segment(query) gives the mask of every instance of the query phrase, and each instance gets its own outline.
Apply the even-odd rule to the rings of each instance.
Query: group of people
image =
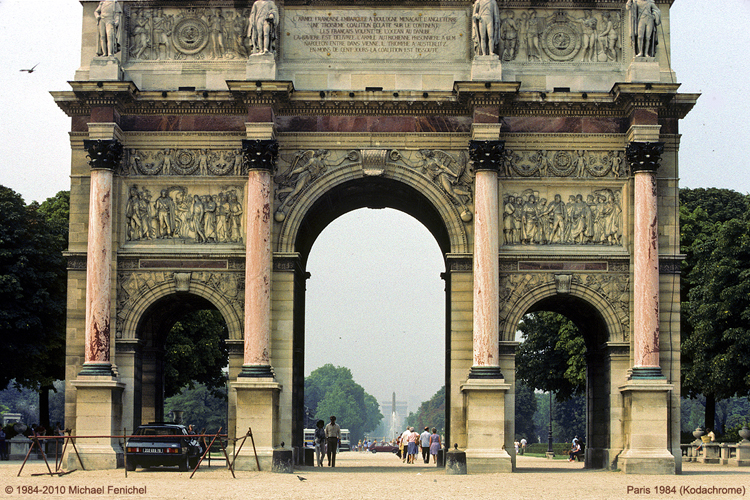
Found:
[[[323,460],[324,454],[327,458],[329,467],[335,467],[336,455],[341,438],[341,427],[336,422],[336,417],[331,415],[329,424],[325,425],[324,420],[318,420],[316,424],[314,439],[317,466],[323,467]]]
[[[397,438],[397,443],[399,447],[398,456],[402,459],[402,463],[416,464],[416,458],[421,449],[422,458],[425,464],[429,464],[431,455],[433,463],[437,463],[437,454],[441,447],[441,439],[434,426],[430,432],[429,427],[424,427],[424,431],[420,434],[415,431],[413,427],[409,427]]]

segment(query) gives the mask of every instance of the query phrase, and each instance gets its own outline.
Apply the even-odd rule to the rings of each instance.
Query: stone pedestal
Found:
[[[90,64],[89,80],[94,81],[121,81],[123,78],[123,72],[119,61],[115,56],[108,57],[100,56],[93,59]]]
[[[8,440],[6,445],[8,448],[9,460],[24,460],[29,451],[32,441],[23,435],[19,434]]]
[[[619,388],[623,398],[623,435],[629,437],[629,441],[625,445],[625,450],[619,458],[618,466],[626,474],[666,475],[675,474],[675,458],[668,450],[669,436],[668,413],[670,392],[674,390],[673,385],[667,383],[665,379],[639,379],[630,381]]]
[[[263,55],[254,55],[248,58],[246,69],[246,80],[276,80],[277,70],[275,56],[271,53]]]
[[[470,378],[460,387],[465,399],[467,435],[466,462],[467,472],[471,474],[484,473],[507,473],[512,472],[512,460],[508,452],[502,447],[505,440],[505,396],[511,386],[505,383],[505,379],[492,379]]]
[[[739,443],[736,448],[736,454],[734,458],[729,458],[728,465],[733,466],[750,466],[750,443]]]
[[[476,81],[502,81],[502,63],[497,55],[490,55],[488,56],[475,56],[472,61],[471,72],[471,80]]]
[[[655,58],[647,57],[637,57],[633,59],[627,71],[627,78],[629,82],[638,83],[657,83],[661,81],[660,68],[659,64]]]
[[[76,390],[76,426],[73,436],[110,436],[122,434],[122,395],[125,385],[113,377],[101,376],[86,376],[70,382]],[[85,468],[89,470],[98,470],[113,469],[124,465],[124,458],[123,451],[118,438],[98,437],[76,439],[76,446]],[[69,468],[76,468],[80,466],[77,458],[70,448],[66,452],[66,460]]]
[[[273,455],[277,429],[279,409],[279,396],[282,386],[272,378],[261,378],[239,377],[236,381],[231,383],[231,387],[236,393],[236,437],[242,439],[250,427],[252,431],[261,471],[271,471],[273,464]],[[235,468],[239,470],[258,470],[253,450],[252,441],[248,438],[236,459]]]

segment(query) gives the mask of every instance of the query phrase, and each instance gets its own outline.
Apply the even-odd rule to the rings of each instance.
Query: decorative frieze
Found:
[[[243,206],[241,202],[243,190],[241,186],[225,186],[213,195],[205,192],[191,192],[191,188],[184,186],[170,186],[160,189],[158,198],[152,201],[152,193],[150,188],[133,184],[130,188],[125,210],[126,225],[125,234],[127,241],[150,241],[164,239],[180,240],[185,243],[242,243],[243,239],[242,224]]]
[[[145,176],[168,175],[191,176],[238,176],[245,175],[247,171],[243,164],[243,153],[241,149],[217,150],[204,148],[196,149],[166,148],[152,151],[131,149],[128,150],[127,168],[119,173],[124,176]]]
[[[564,177],[587,178],[623,178],[628,176],[627,166],[621,151],[612,150],[606,151],[566,150],[550,151],[546,150],[528,151],[516,151],[507,148],[503,153],[501,174],[507,177]]]
[[[547,195],[540,191],[529,188],[519,192],[506,193],[503,199],[503,241],[505,245],[543,245],[554,244],[577,245],[599,245],[622,246],[623,228],[622,190],[608,187],[598,188],[593,187],[586,190],[575,191],[569,189],[556,192],[547,187]],[[563,191],[568,198],[563,199]]]

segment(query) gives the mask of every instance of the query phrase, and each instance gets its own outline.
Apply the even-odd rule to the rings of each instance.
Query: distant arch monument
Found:
[[[660,474],[680,473],[680,341],[678,187],[679,123],[699,97],[682,93],[670,65],[670,0],[545,1],[417,0],[409,2],[288,0],[103,2],[83,0],[82,61],[69,90],[52,93],[59,106],[71,119],[71,206],[67,332],[66,424],[78,435],[108,436],[164,416],[164,337],[181,313],[203,309],[217,309],[227,323],[229,356],[229,434],[242,436],[250,426],[265,470],[279,445],[302,447],[306,263],[312,245],[327,224],[353,209],[390,207],[412,215],[433,233],[445,259],[446,329],[447,442],[466,451],[469,474],[514,470],[515,332],[522,315],[539,310],[559,311],[577,324],[587,344],[587,467]],[[122,450],[116,439],[102,438],[77,443],[87,468],[121,466]],[[244,447],[236,466],[255,469],[251,448]]]

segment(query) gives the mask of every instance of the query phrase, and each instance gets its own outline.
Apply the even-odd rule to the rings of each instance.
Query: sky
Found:
[[[438,275],[445,270],[437,244],[425,228],[410,217],[392,210],[359,210],[339,218],[324,231],[313,246],[308,268],[312,276],[308,281],[306,373],[327,362],[351,368],[356,381],[381,401],[388,401],[395,390],[398,399],[408,401],[411,412],[444,384],[444,286]],[[26,202],[42,201],[69,187],[70,150],[68,136],[70,121],[55,104],[49,91],[66,90],[80,64],[81,6],[76,0],[0,0],[0,86],[6,93],[0,101],[0,184],[21,193]],[[676,0],[671,10],[671,63],[683,93],[702,93],[694,110],[681,122],[680,183],[682,187],[719,187],[750,193],[750,176],[746,175],[746,146],[750,141],[750,101],[746,93],[750,64],[747,54],[750,47],[750,0]],[[33,73],[19,71],[37,65]]]

